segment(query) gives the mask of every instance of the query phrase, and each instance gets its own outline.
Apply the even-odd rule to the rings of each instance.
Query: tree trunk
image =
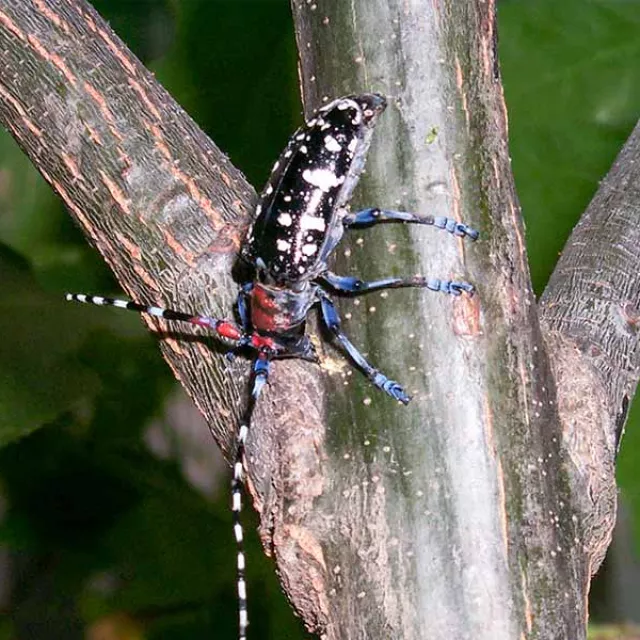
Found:
[[[573,250],[585,242],[577,235],[544,295],[544,340],[529,277],[522,223],[509,165],[505,112],[497,60],[494,3],[379,0],[315,3],[293,0],[306,112],[341,94],[380,90],[391,103],[377,130],[357,203],[454,217],[480,229],[481,239],[473,245],[425,227],[389,226],[351,234],[337,250],[336,271],[372,279],[390,274],[420,274],[475,282],[478,294],[454,299],[421,290],[396,291],[341,304],[347,332],[381,369],[410,387],[415,397],[409,408],[398,407],[355,374],[332,347],[322,346],[322,366],[299,362],[276,363],[269,387],[260,402],[248,445],[250,486],[265,548],[275,555],[284,587],[308,627],[325,638],[481,639],[586,638],[588,580],[609,540],[615,504],[612,473],[616,444],[636,382],[637,284],[632,275],[620,285],[621,275],[638,273],[633,234],[613,245],[624,265],[613,263],[604,214],[587,217],[609,267],[584,280],[590,299],[564,290],[593,259]],[[252,188],[131,54],[90,6],[79,0],[0,0],[0,38],[4,63],[0,70],[0,117],[111,265],[123,287],[138,301],[228,316],[236,290],[229,273],[255,198]],[[189,330],[152,319],[148,324],[166,334],[161,344],[165,357],[208,421],[227,456],[243,402],[246,363],[226,364],[216,345],[185,338]],[[598,210],[612,215],[612,197],[633,199],[633,181],[621,195],[616,172]],[[580,327],[590,318],[599,325],[586,338]],[[599,300],[606,300],[604,317],[591,315]],[[615,211],[628,220],[634,211],[622,204]],[[621,343],[630,358],[614,358]]]

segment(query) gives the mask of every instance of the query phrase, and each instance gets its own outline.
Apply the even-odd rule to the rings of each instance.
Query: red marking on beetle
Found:
[[[231,323],[224,321],[222,321],[217,324],[215,328],[217,333],[223,337],[233,340],[238,340],[242,337],[242,333],[239,328]]]
[[[277,348],[275,341],[271,338],[254,333],[251,337],[251,344],[254,348],[259,349],[267,349],[275,351]]]
[[[276,331],[284,325],[279,317],[281,311],[276,303],[262,287],[255,285],[251,293],[251,315],[252,325],[257,329],[261,331]]]

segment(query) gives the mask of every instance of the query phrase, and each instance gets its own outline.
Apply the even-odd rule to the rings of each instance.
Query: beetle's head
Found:
[[[379,115],[385,110],[387,103],[383,95],[376,93],[346,95],[323,106],[318,112],[319,116],[335,126],[349,126],[373,128]]]
[[[354,101],[358,103],[362,109],[363,118],[365,123],[370,126],[374,125],[377,118],[385,109],[387,105],[386,97],[378,93],[372,93],[353,96]]]

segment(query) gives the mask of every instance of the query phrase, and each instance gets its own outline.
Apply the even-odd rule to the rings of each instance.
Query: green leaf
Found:
[[[528,2],[508,0],[499,3],[500,33],[500,56],[510,123],[511,152],[517,188],[527,225],[527,240],[534,288],[538,293],[542,291],[567,238],[635,124],[640,112],[640,3],[636,0],[535,0]]]

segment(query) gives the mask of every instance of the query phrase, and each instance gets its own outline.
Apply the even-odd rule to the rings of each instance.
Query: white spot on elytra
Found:
[[[318,187],[325,193],[338,186],[344,182],[344,176],[338,176],[332,171],[328,169],[306,169],[302,175],[303,179],[310,184]]]
[[[308,147],[307,149],[306,145],[301,145],[300,148],[300,152],[304,154],[307,154],[308,152]]]
[[[324,218],[313,216],[308,215],[304,215],[300,220],[300,226],[301,230],[310,230],[325,231],[326,225]]]
[[[342,148],[338,141],[331,135],[327,135],[324,139],[324,145],[329,151],[334,152],[339,152]]]
[[[278,239],[276,245],[277,243],[277,250],[281,252],[287,252],[291,249],[291,244],[287,241],[282,239]]]
[[[268,185],[266,189],[266,194],[269,195],[273,193],[273,187],[270,185]]]
[[[302,253],[307,256],[311,256],[315,254],[317,251],[317,246],[318,245],[309,243],[310,244],[305,244],[302,248]]]
[[[292,222],[292,216],[288,213],[282,213],[277,217],[277,222],[282,226],[287,227],[291,226]]]

